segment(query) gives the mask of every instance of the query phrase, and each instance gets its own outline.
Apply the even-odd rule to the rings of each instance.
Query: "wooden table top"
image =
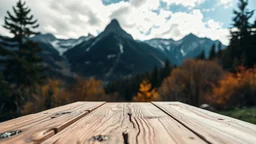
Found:
[[[209,144],[213,143],[220,144],[236,144],[241,143],[256,144],[256,125],[211,112],[178,102],[163,102],[141,103],[117,103],[95,102],[78,102],[33,114],[21,117],[15,119],[0,123],[0,143],[21,144],[25,143],[62,144],[106,143],[113,144],[183,144],[187,143],[192,144],[197,144],[204,143]]]

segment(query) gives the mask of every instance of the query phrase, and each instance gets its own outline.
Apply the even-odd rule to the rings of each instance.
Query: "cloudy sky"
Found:
[[[227,45],[229,41],[228,37],[229,33],[228,29],[231,25],[232,21],[232,11],[236,6],[238,0],[26,0],[28,5],[32,10],[32,12],[39,21],[40,25],[39,30],[43,33],[52,33],[60,38],[77,38],[81,36],[90,34],[97,35],[104,30],[105,26],[114,18],[118,19],[122,27],[136,39],[143,40],[154,38],[171,38],[178,40],[190,33],[195,34],[200,37],[207,37],[214,40],[218,39]],[[3,25],[3,21],[7,10],[12,10],[12,7],[18,0],[0,0],[0,24]],[[249,9],[255,9],[256,4],[256,0],[249,0]],[[7,35],[8,33],[4,28],[0,27],[0,34]],[[254,14],[254,19],[256,18]]]

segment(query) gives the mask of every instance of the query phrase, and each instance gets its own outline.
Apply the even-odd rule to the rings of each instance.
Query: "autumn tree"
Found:
[[[23,109],[23,114],[29,114],[52,108],[58,106],[63,105],[68,103],[65,96],[63,95],[62,91],[64,91],[64,90],[61,85],[61,81],[57,80],[49,79],[45,84],[40,87],[40,93],[39,93],[35,95],[34,96],[33,100],[28,101],[24,104]]]
[[[26,3],[19,0],[16,5],[13,9],[13,14],[7,10],[7,15],[5,19],[3,27],[9,31],[13,36],[12,38],[5,37],[1,36],[0,38],[2,41],[0,44],[0,56],[4,57],[4,59],[0,59],[0,61],[4,66],[3,74],[5,79],[8,83],[10,88],[11,88],[10,92],[12,92],[13,102],[17,107],[16,111],[16,115],[19,115],[21,113],[23,104],[30,99],[32,99],[34,94],[38,92],[37,85],[41,84],[44,78],[43,73],[45,69],[42,63],[43,62],[42,58],[37,55],[41,50],[38,45],[30,40],[30,37],[38,33],[34,30],[39,26],[34,18],[30,13],[31,11],[26,5]]]
[[[152,86],[147,79],[145,79],[141,82],[139,90],[140,91],[136,94],[138,95],[133,98],[134,101],[143,102],[149,102],[157,100],[159,100],[159,95],[154,87],[152,90]]]
[[[191,105],[198,106],[203,103],[205,102],[205,97],[204,97],[206,93],[211,92],[212,86],[212,85],[217,83],[221,78],[224,72],[223,71],[221,67],[221,66],[214,62],[210,61],[187,59],[189,60],[185,60],[181,67],[177,68],[173,70],[170,76],[165,79],[158,91],[161,96],[163,100],[173,100],[180,101],[191,104]]]
[[[105,93],[105,92],[102,86],[102,81],[98,80],[96,80],[93,78],[91,78],[87,80],[82,79],[81,77],[78,77],[76,81],[76,83],[73,88],[72,91],[74,95],[73,100],[78,101],[95,100],[100,100],[104,99]]]
[[[227,108],[236,107],[251,106],[256,105],[256,96],[255,98],[256,92],[256,68],[246,69],[243,67],[239,67],[236,74],[230,73],[226,74],[224,78],[223,79],[219,81],[218,85],[213,86],[213,93],[211,97],[207,97],[209,98],[209,102],[219,108]]]
[[[140,84],[143,80],[143,79],[147,78],[152,85],[152,88],[158,88],[162,83],[165,78],[170,75],[171,72],[174,67],[169,61],[170,60],[166,60],[165,63],[164,67],[160,68],[159,67],[155,67],[151,72],[142,73],[131,77],[125,78],[115,81],[108,83],[105,87],[106,94],[113,94],[117,92],[119,95],[120,99],[127,101],[132,101],[135,94],[136,96],[139,88],[140,88]]]

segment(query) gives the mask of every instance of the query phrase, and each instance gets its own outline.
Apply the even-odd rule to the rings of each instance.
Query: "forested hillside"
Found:
[[[39,29],[39,23],[27,3],[23,0],[18,0],[17,4],[5,14],[3,27],[11,35],[7,36],[0,33],[0,121],[1,121],[36,112],[77,101],[134,101],[139,102],[162,101],[179,101],[199,107],[206,103],[214,110],[226,110],[245,107],[252,107],[256,105],[256,23],[253,10],[248,9],[248,0],[239,0],[238,7],[233,11],[232,26],[230,30],[230,43],[226,46],[219,41],[206,38],[201,38],[191,33],[179,40],[155,38],[150,40],[140,41],[135,39],[121,27],[117,19],[113,19],[97,36],[88,35],[75,39],[60,39],[51,34],[40,34]]]

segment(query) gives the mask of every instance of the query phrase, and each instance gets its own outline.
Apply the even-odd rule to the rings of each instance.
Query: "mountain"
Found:
[[[193,34],[186,35],[183,39],[176,41],[172,39],[162,39],[158,38],[145,41],[144,42],[157,49],[163,52],[169,57],[172,64],[180,65],[183,61],[184,59],[189,58],[193,58],[197,57],[204,49],[206,57],[210,56],[209,55],[210,50],[213,44],[215,44],[217,47],[220,42],[221,41],[215,40],[217,41],[212,41],[211,39],[205,38],[200,38]],[[222,49],[226,48],[225,47],[222,43]]]
[[[147,44],[134,40],[132,36],[124,31],[119,24],[117,20],[113,19],[110,23],[105,29],[105,30],[96,37],[84,42],[65,52],[64,55],[67,59],[70,65],[72,71],[84,76],[92,76],[106,81],[111,80],[117,79],[128,76],[138,73],[146,72],[153,69],[154,66],[163,67],[164,61],[168,59],[166,55],[162,52]]]
[[[43,51],[40,55],[44,58],[45,63],[51,68],[50,75],[56,78],[63,78],[67,77],[72,78],[78,74],[85,77],[94,77],[105,81],[109,81],[119,79],[123,77],[128,77],[135,74],[151,71],[155,66],[162,67],[167,59],[173,64],[180,65],[184,59],[197,57],[204,49],[206,56],[208,56],[212,43],[218,45],[220,41],[213,41],[207,38],[200,38],[193,34],[189,34],[182,39],[177,41],[170,39],[162,39],[158,38],[145,41],[136,41],[132,36],[122,29],[118,21],[114,19],[106,27],[104,31],[95,37],[89,34],[88,36],[83,36],[77,39],[59,39],[51,34],[41,34],[31,38],[32,41],[38,42]],[[221,48],[226,48],[223,44]]]
[[[94,37],[93,35],[89,34],[87,37],[83,36],[77,39],[57,39],[54,35],[50,34],[41,34],[32,38],[32,40],[40,43],[44,43],[49,45],[53,48],[58,51],[59,55],[63,55],[63,53],[72,48],[81,43],[89,40]]]
[[[94,37],[95,36],[93,36],[89,34],[87,37],[83,36],[77,39],[59,39],[54,36],[55,35],[49,34],[40,34],[33,37],[30,39],[38,43],[43,50],[43,52],[39,55],[42,56],[45,62],[50,68],[50,70],[49,75],[55,78],[71,78],[75,76],[76,74],[70,71],[70,67],[67,61],[63,55],[63,53],[81,43],[89,40]]]

